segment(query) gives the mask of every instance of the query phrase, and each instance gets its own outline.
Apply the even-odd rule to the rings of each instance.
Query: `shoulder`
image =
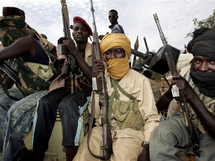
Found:
[[[118,24],[116,24],[122,28],[122,24],[121,26],[118,22]]]
[[[131,69],[129,69],[128,73],[136,76],[146,78],[143,74],[140,73],[135,70]]]
[[[85,57],[87,58],[91,56],[92,54],[92,45],[88,42],[85,49]]]
[[[181,69],[180,74],[181,76],[185,76],[186,73],[190,71],[191,65],[192,64],[189,64],[185,66]]]
[[[91,54],[92,44],[91,45],[88,41],[85,49],[85,52],[87,52]]]
[[[27,47],[25,48],[30,47],[28,48],[32,47],[33,44],[34,46],[34,42],[32,38],[28,36],[23,36],[25,37],[22,37],[18,39],[14,42],[14,46],[15,45],[22,47]]]
[[[28,36],[25,36],[20,38],[16,41],[23,41],[27,43],[30,42],[30,43],[34,41],[33,40],[32,38]]]
[[[137,83],[140,82],[144,81],[149,82],[148,78],[147,78],[142,74],[132,69],[129,69],[128,73],[125,75],[125,78],[129,80],[128,81],[134,82],[133,81]]]
[[[193,55],[191,54],[180,54],[176,65],[177,66],[177,70],[179,71],[186,66],[190,64],[193,58]]]
[[[22,52],[26,52],[30,50],[35,47],[34,42],[31,37],[27,36],[23,36],[25,37],[22,37],[16,40],[15,41],[11,46],[8,46],[12,49],[15,49],[22,53]]]

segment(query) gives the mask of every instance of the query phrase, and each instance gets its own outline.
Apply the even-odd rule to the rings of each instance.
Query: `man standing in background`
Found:
[[[110,10],[108,13],[108,17],[111,24],[109,27],[111,29],[111,33],[121,33],[125,34],[122,26],[120,24],[119,26],[118,20],[117,22],[119,15],[118,17],[118,12],[114,9]],[[100,41],[105,35],[100,35],[99,37]]]

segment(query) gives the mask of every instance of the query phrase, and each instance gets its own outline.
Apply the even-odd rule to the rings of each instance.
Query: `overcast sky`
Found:
[[[193,19],[203,20],[209,17],[213,12],[215,4],[215,0],[142,0],[93,0],[94,5],[97,30],[99,34],[105,34],[111,30],[107,27],[110,25],[108,18],[108,11],[111,9],[116,9],[119,14],[118,22],[123,26],[125,33],[131,42],[131,47],[134,48],[134,44],[138,35],[139,37],[139,50],[145,54],[146,50],[143,38],[146,37],[148,45],[150,51],[156,51],[163,45],[155,22],[153,17],[153,13],[157,13],[163,32],[169,44],[181,50],[185,49],[183,44],[187,44],[191,38],[185,38],[188,33],[193,31],[194,29]],[[60,0],[0,0],[1,16],[2,14],[2,7],[9,6],[17,7],[25,11],[26,17],[26,22],[40,33],[44,33],[48,36],[48,40],[56,45],[59,38],[63,36],[63,30]],[[72,25],[72,20],[74,16],[79,16],[85,19],[92,28],[92,14],[90,8],[90,0],[66,0],[70,18],[70,22]]]

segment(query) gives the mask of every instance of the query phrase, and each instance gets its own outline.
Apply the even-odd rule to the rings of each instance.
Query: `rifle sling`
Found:
[[[89,143],[92,130],[93,123],[94,119],[95,111],[95,93],[93,90],[92,99],[91,114],[90,118],[89,127],[87,139],[87,145],[88,149],[92,156],[94,156],[94,157],[102,160],[106,160],[110,158],[109,157],[107,158],[103,156],[99,156],[95,154],[91,151]]]

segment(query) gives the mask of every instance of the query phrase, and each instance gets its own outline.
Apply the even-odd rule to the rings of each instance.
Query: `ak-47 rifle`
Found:
[[[184,114],[185,123],[190,137],[190,143],[188,148],[187,153],[188,154],[193,157],[193,156],[198,148],[199,147],[198,142],[198,140],[191,121],[189,115],[188,107],[187,104],[186,99],[183,92],[181,90],[180,91],[176,85],[173,85],[171,91],[172,89],[172,94],[174,98],[176,98],[177,102],[178,100],[180,104]],[[153,14],[155,22],[156,22],[160,35],[162,41],[164,46],[165,52],[165,54],[171,75],[178,75],[176,68],[171,52],[171,46],[167,44],[167,42],[165,37],[162,31],[158,18],[157,14]]]
[[[103,144],[101,147],[101,148],[103,151],[103,156],[98,156],[94,154],[93,153],[90,149],[89,143],[91,130],[89,130],[88,139],[88,148],[91,154],[95,157],[100,159],[105,160],[109,159],[112,153],[112,141],[111,134],[108,117],[108,95],[107,91],[106,82],[104,75],[104,72],[100,71],[97,76],[92,78],[93,90],[93,100],[94,98],[94,92],[97,91],[99,95],[99,101],[100,109],[102,110],[102,114],[101,118],[103,129]],[[97,31],[96,26],[94,13],[95,11],[93,7],[93,3],[92,0],[90,0],[92,16],[93,18],[93,44],[92,42],[93,48],[93,61],[96,60],[101,60],[102,62],[102,58],[99,44],[99,40]],[[93,115],[91,111],[91,115]]]
[[[71,86],[71,93],[74,93],[76,90],[75,80],[74,71],[74,58],[72,54],[68,51],[67,47],[63,44],[58,44],[58,49],[59,55],[65,55],[66,57],[66,68],[64,72],[64,74],[65,78],[70,80]],[[62,10],[63,28],[64,33],[64,37],[70,38],[71,40],[71,37],[69,25],[69,16],[67,7],[66,0],[61,0]]]
[[[6,85],[5,87],[5,83],[6,83],[11,80],[11,82],[15,83],[16,85],[23,94],[24,95],[23,91],[22,91],[20,82],[19,81],[19,77],[16,71],[14,71],[13,67],[15,62],[15,58],[14,60],[6,61],[2,62],[0,65],[0,71],[2,71],[5,75],[5,77],[2,81],[2,78],[0,78],[0,81],[2,88],[7,95],[12,99],[16,100],[20,100],[20,99],[10,95],[10,93],[8,91]],[[6,82],[5,81],[6,79]]]

